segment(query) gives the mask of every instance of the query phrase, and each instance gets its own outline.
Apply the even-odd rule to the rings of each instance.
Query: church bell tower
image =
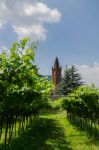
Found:
[[[56,57],[54,65],[52,68],[52,82],[55,88],[56,88],[59,83],[61,79],[61,74],[62,68],[59,64],[59,62],[58,57]]]

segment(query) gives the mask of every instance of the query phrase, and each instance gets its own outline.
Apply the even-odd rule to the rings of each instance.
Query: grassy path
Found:
[[[40,116],[38,120],[34,121],[33,125],[28,128],[27,129],[25,133],[20,137],[19,137],[13,141],[13,144],[6,150],[99,150],[99,143],[98,141],[94,141],[90,138],[88,137],[86,133],[79,131],[77,128],[70,124],[66,117],[65,111],[55,114],[45,114]]]
[[[74,126],[70,124],[70,123],[65,116],[65,114],[64,114],[65,112],[60,113],[59,115],[55,115],[57,116],[56,119],[59,123],[63,130],[65,136],[65,140],[69,143],[69,147],[73,150],[99,150],[99,141],[95,141],[84,132],[79,130]]]

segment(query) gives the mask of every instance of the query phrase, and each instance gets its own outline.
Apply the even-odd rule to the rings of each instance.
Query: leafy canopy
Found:
[[[19,116],[24,114],[25,112],[25,115],[28,114],[38,113],[39,110],[45,106],[48,102],[48,94],[49,96],[51,86],[48,81],[43,78],[38,74],[38,70],[36,66],[34,64],[35,55],[35,51],[37,48],[37,44],[30,41],[29,38],[25,38],[19,42],[15,42],[10,49],[9,57],[8,55],[5,54],[7,53],[0,54],[0,87],[0,112],[2,112],[0,117],[7,119],[9,115],[10,116],[14,117],[15,115]]]

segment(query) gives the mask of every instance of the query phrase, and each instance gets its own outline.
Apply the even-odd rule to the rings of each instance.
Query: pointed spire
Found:
[[[55,59],[54,67],[52,67],[52,82],[55,87],[56,89],[56,87],[59,83],[61,79],[61,73],[62,69],[60,65],[59,66],[59,61],[57,56]]]
[[[57,67],[59,68],[59,64],[58,57],[56,57],[54,65],[54,68]]]

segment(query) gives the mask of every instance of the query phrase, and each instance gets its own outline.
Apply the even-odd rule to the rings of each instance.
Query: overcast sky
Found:
[[[16,0],[18,1],[12,0],[0,0],[0,46],[1,50],[6,47],[9,48],[12,42],[24,37],[29,36],[31,39],[39,41],[39,51],[36,52],[36,59],[35,63],[38,64],[39,70],[41,74],[51,74],[51,68],[54,62],[56,56],[58,57],[61,65],[64,71],[66,64],[71,65],[76,65],[77,69],[82,75],[83,79],[86,83],[90,83],[94,82],[99,87],[99,0]]]

